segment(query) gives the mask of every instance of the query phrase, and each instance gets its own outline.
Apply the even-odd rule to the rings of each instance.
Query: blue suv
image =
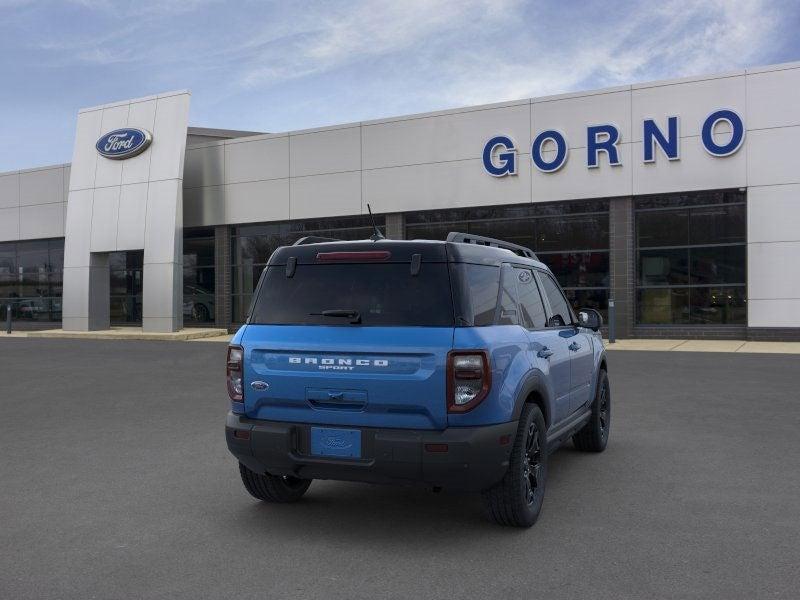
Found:
[[[581,451],[600,452],[607,446],[610,422],[610,393],[600,315],[590,308],[574,313],[552,273],[526,248],[490,238],[451,232],[446,241],[372,239],[352,242],[309,237],[274,252],[260,277],[245,325],[235,334],[227,353],[227,385],[231,403],[226,425],[227,445],[238,461],[244,487],[256,498],[270,502],[298,501],[315,478],[381,483],[421,483],[431,487],[481,492],[490,518],[500,524],[529,527],[537,520],[544,496],[549,454],[570,438]]]

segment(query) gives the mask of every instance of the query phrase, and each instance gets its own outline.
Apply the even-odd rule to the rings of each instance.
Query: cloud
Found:
[[[410,56],[430,45],[439,46],[437,38],[444,36],[452,37],[471,23],[481,22],[488,27],[494,26],[502,12],[511,10],[520,3],[513,0],[406,0],[402,2],[380,0],[362,1],[331,7],[325,4],[304,12],[292,29],[282,31],[278,38],[273,34],[274,24],[270,22],[264,35],[259,35],[248,41],[239,49],[239,53],[249,52],[239,78],[240,83],[248,87],[261,84],[272,85],[291,79],[328,72],[357,63],[367,63],[379,57],[404,53]]]
[[[685,76],[708,74],[800,58],[800,44],[795,33],[800,22],[800,7],[795,0],[662,0],[656,3],[633,0],[391,0],[306,1],[256,0],[140,0],[135,2],[104,0],[0,0],[0,51],[5,59],[1,67],[0,128],[9,133],[17,123],[25,123],[24,136],[33,138],[62,126],[63,115],[85,106],[176,88],[192,89],[192,122],[223,127],[280,131]],[[6,167],[69,160],[62,154],[31,161],[12,142],[0,157]],[[72,147],[69,139],[47,147]],[[46,150],[30,147],[30,157]]]
[[[660,4],[620,3],[609,13],[607,3],[533,3],[516,0],[363,0],[345,3],[268,4],[248,5],[240,11],[206,0],[152,0],[119,6],[106,0],[73,0],[72,4],[106,19],[106,26],[90,33],[82,30],[35,40],[36,48],[49,53],[55,66],[137,64],[155,68],[203,61],[207,69],[224,71],[229,94],[270,88],[289,82],[323,76],[351,67],[361,69],[376,80],[405,76],[410,93],[460,105],[504,100],[576,90],[580,86],[615,85],[650,79],[707,73],[753,64],[770,54],[783,7],[767,0],[674,0]]]
[[[691,2],[671,2],[650,8],[640,8],[609,24],[598,17],[596,27],[590,27],[578,37],[561,39],[559,44],[534,43],[526,55],[516,54],[511,61],[498,53],[474,55],[452,67],[454,75],[447,83],[444,94],[448,102],[473,104],[545,95],[659,79],[716,73],[768,61],[777,40],[775,33],[782,16],[774,4],[758,0],[703,0]]]
[[[606,3],[553,4],[494,1],[409,0],[405,2],[365,2],[348,4],[347,10],[320,5],[288,27],[269,23],[262,32],[256,31],[237,48],[231,49],[229,58],[235,63],[233,85],[250,90],[277,86],[296,80],[317,78],[351,67],[370,69],[373,79],[390,83],[393,78],[403,76],[406,93],[424,98],[438,106],[457,106],[509,100],[648,80],[713,73],[769,61],[785,8],[765,0],[709,0],[673,1],[660,4],[617,4],[611,14]]]

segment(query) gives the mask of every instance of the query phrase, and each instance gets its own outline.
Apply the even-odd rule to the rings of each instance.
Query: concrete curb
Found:
[[[618,340],[613,344],[609,344],[607,340],[604,340],[607,350],[612,351],[646,351],[681,352],[749,353],[794,354],[800,354],[800,342],[772,342],[733,340],[679,340],[657,339],[627,339]]]
[[[774,342],[731,340],[626,339],[610,344],[604,339],[607,350],[614,351],[704,352],[732,353],[800,354],[800,342]],[[225,329],[215,328],[192,328],[170,333],[145,333],[139,328],[118,327],[110,330],[86,332],[64,331],[59,329],[36,331],[16,331],[9,335],[0,331],[0,340],[7,338],[93,339],[102,340],[149,340],[229,343],[232,336]]]
[[[8,337],[17,337],[63,339],[121,340],[133,340],[186,341],[205,338],[217,338],[228,335],[226,329],[212,328],[197,328],[185,329],[175,332],[156,333],[152,332],[144,332],[139,328],[132,328],[121,327],[108,330],[83,332],[79,331],[66,331],[59,329],[23,332],[17,332]]]

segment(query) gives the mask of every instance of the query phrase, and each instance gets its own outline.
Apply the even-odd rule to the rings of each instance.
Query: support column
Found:
[[[632,337],[635,314],[635,274],[634,263],[635,259],[633,221],[633,202],[631,197],[611,198],[610,205],[609,223],[610,261],[610,297],[615,301],[616,313],[616,336],[621,339]]]
[[[62,326],[65,330],[88,331],[110,329],[110,275],[108,253],[89,253],[83,265],[65,264],[63,281]]]
[[[102,330],[110,328],[110,278],[109,257],[108,253],[90,253],[89,280],[88,311],[88,330]]]
[[[230,329],[232,320],[231,237],[231,228],[226,225],[215,226],[215,326]]]
[[[173,332],[183,329],[183,228],[182,183],[180,179],[149,183],[144,241],[143,290],[143,332]]]

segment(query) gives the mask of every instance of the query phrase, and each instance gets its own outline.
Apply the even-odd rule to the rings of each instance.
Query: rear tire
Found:
[[[526,404],[522,412],[512,451],[509,468],[503,479],[493,487],[482,493],[489,518],[497,524],[518,527],[531,527],[538,519],[543,503],[547,473],[546,429],[544,419],[540,409],[534,404]]]
[[[247,491],[254,497],[265,502],[282,503],[288,503],[295,502],[301,498],[310,486],[311,481],[288,476],[284,477],[267,474],[260,474],[252,471],[239,462],[239,469],[242,481]]]
[[[586,425],[577,433],[572,438],[576,448],[581,451],[598,453],[604,451],[607,446],[611,422],[611,398],[609,381],[606,370],[600,370],[596,395],[592,405],[591,417]]]

